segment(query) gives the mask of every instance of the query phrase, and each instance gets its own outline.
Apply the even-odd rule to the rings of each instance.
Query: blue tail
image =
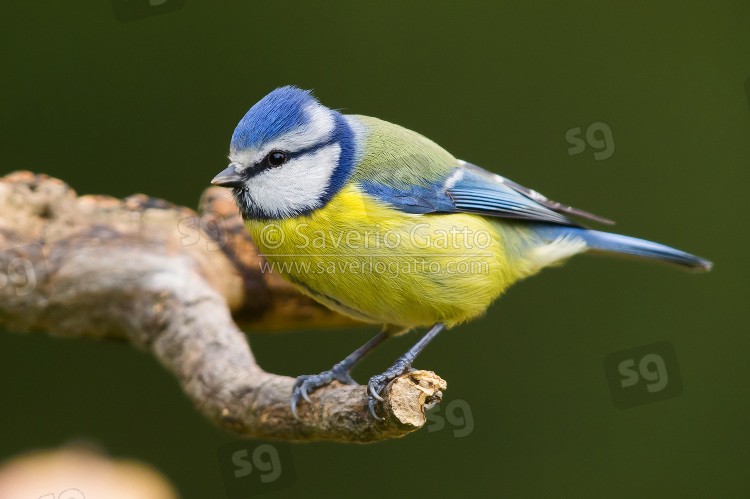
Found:
[[[537,232],[544,238],[555,239],[561,236],[571,236],[581,238],[591,250],[608,254],[623,255],[675,264],[697,272],[709,271],[712,266],[711,262],[702,258],[664,245],[641,239],[622,235],[572,227],[562,226],[545,225],[540,227]]]

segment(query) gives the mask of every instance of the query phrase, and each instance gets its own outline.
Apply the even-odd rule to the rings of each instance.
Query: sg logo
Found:
[[[228,229],[224,218],[219,214],[215,212],[208,212],[198,216],[192,216],[181,219],[177,225],[177,229],[180,234],[181,245],[184,247],[196,244],[205,238],[207,252],[216,251],[226,247],[229,242],[230,233]]]
[[[605,359],[604,365],[614,405],[622,409],[675,397],[682,393],[682,382],[673,345],[668,342],[660,342],[649,345],[610,354]]]
[[[35,291],[40,284],[47,283],[47,271],[41,246],[36,244],[5,250],[0,250],[0,295],[7,293],[13,293],[18,297],[25,296]],[[37,268],[32,264],[32,259],[38,262]]]
[[[646,387],[648,392],[655,393],[664,389],[668,384],[668,373],[663,358],[657,354],[651,353],[642,357],[638,364],[638,371],[634,370],[635,364],[635,359],[627,359],[620,362],[618,369],[621,375],[625,377],[621,379],[621,387],[627,387],[632,386],[638,383],[641,376],[646,382]]]
[[[613,135],[610,127],[605,122],[594,122],[587,127],[585,133],[585,140],[581,137],[582,131],[582,127],[575,127],[566,131],[565,136],[567,142],[572,146],[568,148],[569,156],[577,155],[585,151],[587,144],[594,149],[593,155],[595,160],[603,160],[607,159],[613,155],[615,151],[615,145]]]
[[[227,495],[230,499],[240,499],[266,492],[290,487],[296,480],[290,446],[284,442],[265,443],[251,442],[243,440],[226,444],[220,448],[218,454],[220,467]]]
[[[474,421],[470,405],[465,400],[459,399],[455,399],[448,402],[439,404],[427,413],[427,431],[432,432],[439,431],[445,428],[447,420],[451,427],[455,438],[461,438],[470,435],[474,429]],[[443,405],[446,405],[443,412]]]

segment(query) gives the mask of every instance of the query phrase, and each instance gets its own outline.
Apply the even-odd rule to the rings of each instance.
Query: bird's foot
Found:
[[[376,420],[381,420],[383,419],[376,414],[375,409],[376,400],[382,402],[384,400],[381,395],[384,389],[390,382],[404,374],[416,371],[406,359],[400,358],[391,367],[381,374],[371,377],[368,383],[368,403],[370,412]]]
[[[316,375],[302,375],[297,377],[293,389],[290,403],[293,416],[297,418],[296,406],[301,398],[310,404],[309,394],[318,389],[329,385],[335,380],[343,384],[356,385],[358,384],[351,376],[346,368],[337,364],[332,369]]]

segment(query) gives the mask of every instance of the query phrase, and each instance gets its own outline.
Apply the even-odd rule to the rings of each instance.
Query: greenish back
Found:
[[[352,180],[357,181],[362,180],[397,187],[413,185],[426,186],[432,182],[446,178],[454,167],[460,166],[457,159],[433,141],[409,129],[372,117],[356,115],[354,117],[363,125],[367,134],[361,160],[352,175]]]

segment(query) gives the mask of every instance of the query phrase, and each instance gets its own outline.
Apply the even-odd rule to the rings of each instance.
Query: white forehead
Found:
[[[237,164],[236,170],[242,170],[260,161],[272,150],[279,150],[293,153],[317,145],[330,139],[335,128],[334,112],[318,103],[312,103],[303,110],[306,119],[304,124],[297,127],[258,148],[251,148],[242,150],[230,149],[229,161]]]
[[[331,178],[339,160],[341,149],[338,144],[331,144],[315,151],[301,156],[280,167],[268,169],[250,178],[246,185],[247,193],[254,206],[269,217],[278,218],[290,217],[309,210],[315,209],[330,187]]]

